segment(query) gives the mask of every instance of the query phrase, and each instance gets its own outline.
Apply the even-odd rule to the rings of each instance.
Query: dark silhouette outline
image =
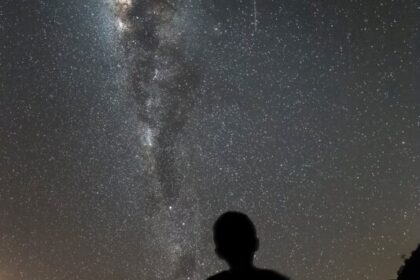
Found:
[[[230,211],[223,214],[218,218],[213,227],[213,234],[215,245],[215,251],[217,255],[228,263],[230,269],[212,276],[207,280],[233,280],[237,279],[246,280],[288,280],[289,278],[271,270],[257,268],[253,264],[254,255],[259,247],[259,241],[257,237],[256,230],[254,225],[248,216],[242,213],[233,211]]]
[[[398,272],[398,276],[397,280],[419,280],[420,278],[420,244],[419,244],[416,250],[412,252],[412,254],[409,258],[405,260],[405,265],[401,266]]]

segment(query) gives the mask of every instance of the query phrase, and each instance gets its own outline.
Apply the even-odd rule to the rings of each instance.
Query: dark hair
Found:
[[[258,248],[258,241],[254,224],[252,222],[248,216],[242,213],[233,211],[230,211],[223,214],[218,218],[213,227],[214,235],[214,241],[216,246],[216,250],[219,256],[230,262],[252,259],[255,252]]]

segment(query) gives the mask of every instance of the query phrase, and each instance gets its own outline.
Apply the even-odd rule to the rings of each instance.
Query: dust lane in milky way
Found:
[[[193,277],[195,273],[197,242],[201,235],[196,236],[200,229],[200,211],[195,190],[190,186],[183,187],[183,177],[186,173],[181,173],[177,166],[179,149],[177,141],[187,121],[192,110],[199,80],[199,68],[185,55],[185,33],[182,29],[182,6],[175,2],[159,1],[119,1],[112,4],[120,45],[122,46],[125,58],[129,58],[126,63],[127,73],[128,93],[134,102],[141,140],[141,150],[144,175],[147,179],[147,184],[142,186],[144,190],[146,209],[144,216],[146,227],[151,229],[148,236],[151,246],[149,254],[158,251],[160,258],[149,260],[149,266],[156,271],[146,273],[160,278],[180,278]]]

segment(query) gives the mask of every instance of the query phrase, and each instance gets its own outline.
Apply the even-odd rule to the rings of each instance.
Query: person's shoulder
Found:
[[[209,277],[209,278],[206,279],[208,280],[223,280],[228,279],[228,273],[227,271],[223,271],[221,272],[220,272],[214,275]]]
[[[274,280],[290,280],[290,278],[279,273],[273,270],[265,269],[258,269],[258,273],[261,279]]]

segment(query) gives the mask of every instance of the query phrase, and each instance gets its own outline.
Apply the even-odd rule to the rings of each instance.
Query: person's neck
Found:
[[[250,262],[238,263],[234,264],[230,264],[230,271],[234,273],[242,272],[246,272],[254,269],[255,268],[252,261]]]

